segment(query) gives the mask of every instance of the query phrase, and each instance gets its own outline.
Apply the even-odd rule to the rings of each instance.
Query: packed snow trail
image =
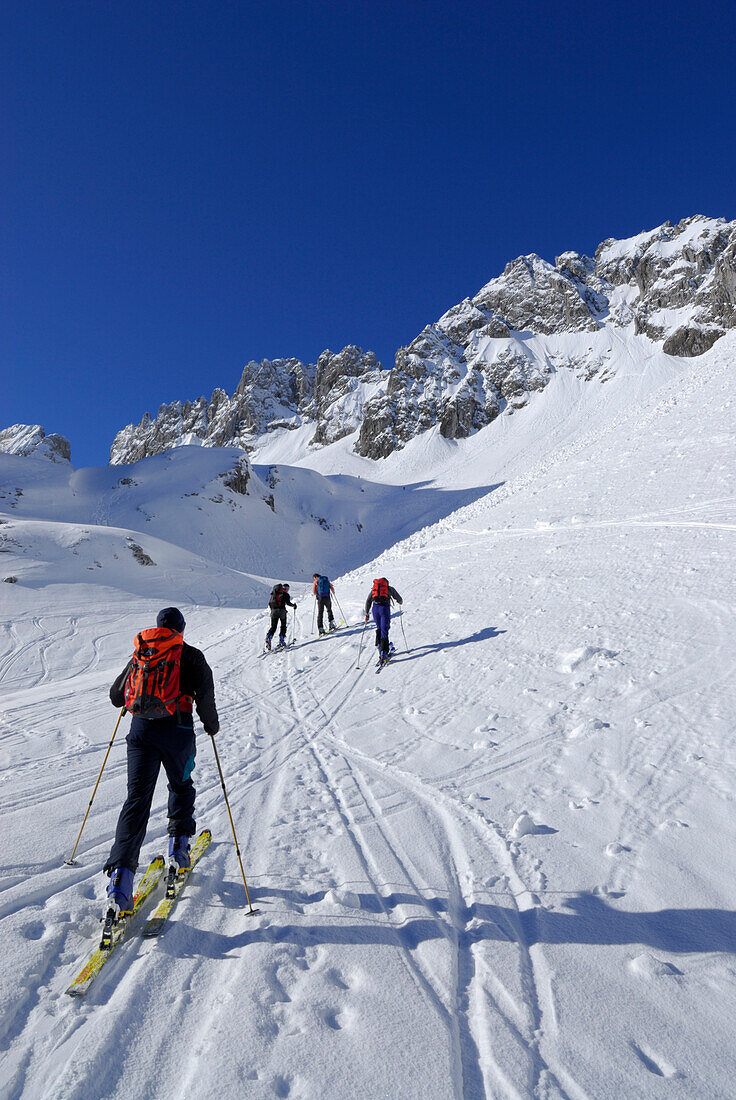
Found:
[[[730,372],[724,363],[695,375],[690,388],[667,389],[576,438],[503,488],[393,548],[369,567],[335,581],[350,626],[322,642],[310,638],[311,603],[301,595],[296,646],[259,662],[267,614],[222,607],[187,606],[187,639],[204,650],[214,671],[222,728],[217,740],[256,914],[249,918],[209,738],[198,737],[197,819],[214,837],[158,941],[132,936],[81,1003],[62,994],[81,956],[97,934],[105,861],[125,789],[124,732],[112,752],[78,853],[80,868],[64,867],[116,719],[106,691],[156,604],[97,586],[10,587],[0,631],[0,802],[5,836],[0,886],[2,1096],[68,1098],[209,1095],[267,1097],[581,1097],[730,1096],[736,1065],[731,1033],[736,1003],[736,826],[732,810],[736,785],[736,594],[733,571],[736,501]],[[374,676],[371,627],[356,670],[363,604],[372,576],[386,575],[404,596],[404,614],[391,620],[396,654],[379,678]],[[142,861],[164,849],[166,790],[159,784]]]

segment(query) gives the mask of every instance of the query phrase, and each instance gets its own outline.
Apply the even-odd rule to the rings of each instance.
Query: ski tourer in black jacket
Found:
[[[214,736],[219,730],[219,719],[215,703],[213,674],[202,652],[183,641],[180,668],[180,686],[182,695],[188,695],[194,698],[197,713],[207,733]],[[111,701],[115,707],[122,707],[124,703],[124,687],[133,662],[132,658],[128,663],[112,685],[109,693]],[[179,725],[193,727],[193,714],[182,711],[179,717]],[[138,719],[144,722],[166,722],[170,724],[171,719]]]
[[[168,780],[168,811],[169,859],[181,868],[189,866],[189,839],[196,831],[194,812],[196,793],[192,779],[196,754],[196,742],[192,710],[188,703],[175,713],[161,718],[146,718],[134,713],[127,737],[127,797],[119,815],[114,842],[104,870],[112,875],[107,892],[108,905],[114,905],[120,913],[129,911],[132,905],[133,877],[146,831],[158,774],[162,764]],[[182,641],[179,671],[180,701],[184,695],[193,700],[206,732],[213,738],[219,730],[212,672],[202,652]],[[157,615],[157,629],[182,634],[186,624],[180,610],[170,606]],[[125,705],[125,684],[133,663],[132,657],[110,689],[110,700],[117,708]]]

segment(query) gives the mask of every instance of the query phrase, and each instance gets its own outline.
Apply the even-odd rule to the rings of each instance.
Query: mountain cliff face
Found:
[[[199,443],[210,447],[236,446],[249,450],[260,436],[278,429],[294,429],[306,424],[314,424],[313,443],[325,445],[357,429],[361,403],[351,400],[362,385],[379,381],[381,366],[373,353],[349,345],[339,353],[323,352],[316,364],[306,364],[297,359],[264,360],[247,364],[231,398],[222,388],[215,390],[210,400],[202,397],[193,402],[176,402],[161,406],[155,419],[145,414],[139,425],[129,425],[117,434],[111,448],[111,464],[124,464],[165,451],[183,443]]]
[[[437,423],[443,437],[464,438],[505,412],[512,413],[528,402],[530,395],[544,387],[555,370],[572,369],[586,378],[607,376],[611,347],[602,341],[599,354],[589,336],[609,327],[660,343],[665,354],[684,356],[700,355],[736,323],[736,224],[697,216],[620,242],[610,239],[600,244],[594,259],[571,251],[557,257],[554,266],[535,255],[518,258],[473,297],[455,306],[398,353],[384,390],[367,403],[355,451],[373,459],[384,457],[427,428]]]
[[[572,370],[584,378],[605,380],[616,367],[610,344],[599,335],[616,331],[630,340],[655,342],[665,354],[690,357],[702,354],[729,329],[736,327],[736,222],[697,216],[622,240],[604,240],[593,257],[566,251],[552,264],[533,254],[514,260],[474,296],[453,307],[396,354],[394,369],[383,374],[373,354],[351,346],[336,355],[325,351],[315,366],[292,359],[249,363],[232,398],[218,389],[209,401],[162,406],[158,414],[117,434],[111,453],[111,463],[129,462],[185,442],[201,442],[208,446],[236,445],[248,449],[266,433],[314,424],[310,446],[322,446],[356,432],[355,452],[371,459],[384,458],[422,432],[436,425],[447,439],[461,438],[524,406],[560,370]]]

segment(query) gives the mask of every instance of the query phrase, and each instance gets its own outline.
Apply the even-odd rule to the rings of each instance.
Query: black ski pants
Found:
[[[271,608],[271,617],[270,628],[267,635],[269,639],[273,637],[280,623],[280,637],[285,639],[287,627],[287,609],[285,608]]]
[[[334,620],[330,596],[317,596],[317,606],[318,610],[317,617],[317,623],[319,632],[323,630],[323,619],[324,611],[327,610],[328,620],[331,625]]]
[[[193,835],[196,829],[194,816],[195,790],[191,777],[195,763],[196,745],[194,727],[178,725],[176,719],[146,720],[134,715],[127,738],[127,766],[128,792],[118,820],[115,838],[105,870],[109,871],[121,866],[128,867],[132,872],[137,868],[140,850],[145,837],[154,791],[162,763],[168,780],[168,835]]]

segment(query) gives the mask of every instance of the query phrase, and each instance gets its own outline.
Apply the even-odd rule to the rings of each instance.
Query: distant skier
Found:
[[[267,650],[271,650],[271,641],[278,625],[280,627],[279,646],[286,646],[287,614],[286,606],[291,606],[296,610],[297,604],[291,601],[288,583],[275,585],[271,592],[268,606],[271,612],[270,628],[266,635],[265,645]]]
[[[125,707],[133,716],[127,739],[127,797],[119,816],[114,842],[104,870],[110,875],[106,912],[113,908],[116,917],[132,912],[133,880],[146,830],[157,779],[162,763],[168,779],[168,811],[169,863],[183,869],[190,865],[189,840],[196,827],[194,818],[195,790],[191,776],[195,763],[196,746],[193,719],[193,702],[207,733],[214,738],[219,729],[212,672],[202,652],[183,641],[185,621],[180,609],[169,607],[158,612],[156,628],[146,629],[136,636],[134,654],[110,689],[110,699],[115,707]]]
[[[365,620],[367,624],[372,605],[373,613],[373,618],[376,624],[376,634],[375,643],[378,648],[381,661],[387,661],[390,647],[389,638],[391,612],[390,607],[392,601],[403,604],[402,598],[396,590],[390,586],[386,578],[378,578],[373,581],[372,588],[365,605]]]
[[[318,634],[323,636],[326,632],[323,625],[324,621],[324,612],[326,609],[328,616],[328,627],[331,632],[336,629],[332,608],[331,597],[334,593],[334,587],[327,576],[313,573],[313,593],[317,601],[318,612],[317,617]]]

